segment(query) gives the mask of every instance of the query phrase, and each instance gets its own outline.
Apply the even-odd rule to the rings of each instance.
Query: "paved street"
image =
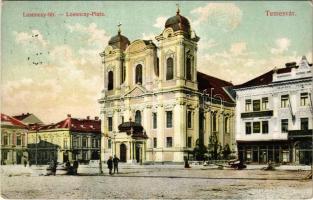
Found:
[[[227,199],[231,198],[240,199],[244,198],[279,199],[306,199],[312,197],[312,180],[302,180],[310,172],[299,170],[287,170],[265,171],[256,169],[252,170],[240,170],[242,171],[227,169],[221,170],[204,168],[200,166],[195,166],[190,169],[185,169],[181,166],[176,165],[156,166],[132,166],[122,165],[119,173],[112,176],[108,175],[105,167],[105,174],[99,176],[97,167],[80,166],[79,170],[80,176],[67,176],[63,175],[51,176],[42,176],[45,172],[45,166],[39,168],[34,166],[25,168],[22,166],[1,166],[1,193],[3,198],[25,198],[29,199],[38,198],[43,199],[50,198],[63,199],[74,198],[72,199],[85,198],[99,199],[110,198],[187,198],[196,199],[194,198]]]

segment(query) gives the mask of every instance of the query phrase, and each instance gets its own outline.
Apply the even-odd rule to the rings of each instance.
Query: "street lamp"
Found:
[[[36,166],[38,166],[38,161],[37,157],[38,153],[38,146],[37,148],[38,144],[38,139],[37,141],[38,135],[38,126],[36,129],[36,143],[35,154],[35,158]]]
[[[103,138],[102,140],[103,136],[103,134],[101,131],[100,135],[101,133],[100,138],[100,150],[99,165],[99,170],[100,174],[103,174],[102,163],[102,157],[101,159],[102,153],[102,142]]]

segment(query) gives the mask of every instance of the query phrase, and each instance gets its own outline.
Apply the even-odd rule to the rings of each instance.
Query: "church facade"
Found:
[[[156,38],[158,46],[150,40],[136,40],[132,42],[118,30],[118,34],[110,39],[108,45],[101,54],[103,65],[104,87],[101,99],[97,100],[101,106],[101,128],[102,132],[101,155],[103,160],[112,155],[125,158],[127,162],[146,162],[150,161],[157,162],[182,162],[187,155],[200,143],[209,146],[209,135],[216,134],[221,146],[228,144],[234,151],[234,102],[230,90],[232,84],[197,71],[197,44],[200,39],[191,28],[189,21],[178,10],[176,15],[167,20],[163,31]],[[118,126],[129,123],[135,127],[142,126],[141,132],[136,134],[142,135],[139,142],[132,127],[123,127],[128,130],[123,133]]]

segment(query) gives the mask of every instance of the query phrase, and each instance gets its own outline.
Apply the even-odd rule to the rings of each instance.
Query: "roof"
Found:
[[[21,128],[22,128],[26,129],[27,127],[28,126],[24,124],[24,123],[17,119],[13,117],[11,117],[7,115],[1,113],[1,126],[5,125],[10,126]]]
[[[288,73],[291,72],[292,68],[297,68],[300,66],[293,65],[289,65],[294,63],[295,62],[291,63],[286,63],[286,67],[284,68],[274,69],[267,72],[257,77],[246,82],[242,84],[238,85],[235,86],[234,89],[244,88],[256,86],[267,85],[272,83],[273,81],[273,74],[276,72],[278,74]],[[309,66],[312,66],[312,64],[309,64]]]
[[[205,90],[208,92],[206,93],[210,95],[211,89],[211,88],[215,88],[212,91],[212,96],[219,95],[223,100],[228,102],[233,103],[233,101],[229,94],[225,91],[231,90],[229,89],[233,87],[233,84],[229,82],[225,81],[221,79],[215,78],[217,77],[210,76],[200,72],[197,72],[198,86],[198,90],[202,91]]]
[[[21,115],[12,116],[15,118],[21,121],[25,124],[29,125],[34,124],[43,124],[43,122],[37,117],[33,114],[31,113],[25,113],[27,114],[22,113]]]
[[[129,39],[120,33],[120,30],[117,35],[113,36],[109,41],[108,44],[112,46],[113,48],[117,48],[123,50],[125,50],[128,46],[130,43]]]
[[[101,120],[97,119],[88,119],[90,118],[85,119],[81,119],[68,117],[68,118],[64,120],[54,124],[44,125],[35,125],[31,127],[31,130],[40,130],[38,131],[45,130],[60,129],[64,128],[74,132],[96,133],[101,133]]]
[[[171,27],[173,30],[174,31],[182,30],[188,34],[190,34],[190,25],[189,20],[185,17],[181,15],[180,14],[179,10],[178,9],[175,16],[168,18],[165,24],[165,28]]]

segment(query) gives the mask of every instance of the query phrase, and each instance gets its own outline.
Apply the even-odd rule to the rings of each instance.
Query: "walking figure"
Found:
[[[52,160],[51,165],[50,163],[51,167],[51,171],[54,176],[56,175],[57,163],[56,161]]]
[[[76,159],[73,163],[73,174],[76,175],[77,175],[78,168],[79,164],[77,160]]]
[[[114,174],[116,170],[117,174],[118,174],[118,166],[119,158],[115,155],[114,154],[113,162],[114,170]]]
[[[107,163],[109,170],[109,174],[112,175],[113,162],[112,157],[113,156],[110,156],[107,162]]]
[[[28,166],[27,165],[27,160],[26,156],[23,157],[24,167]]]

